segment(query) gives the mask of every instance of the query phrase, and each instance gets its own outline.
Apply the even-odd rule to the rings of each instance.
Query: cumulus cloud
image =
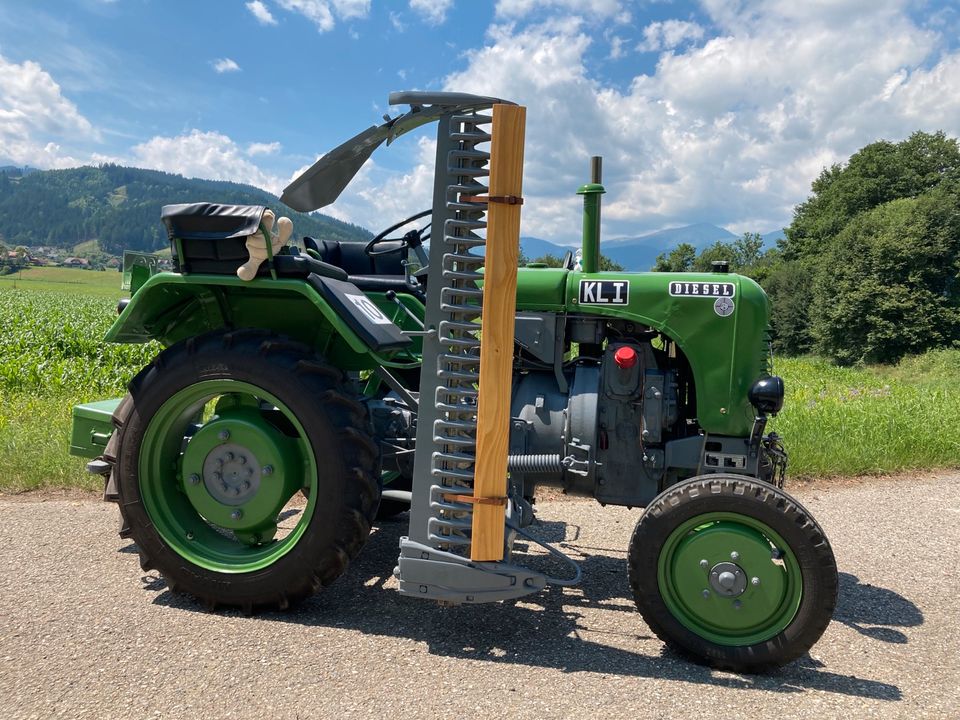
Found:
[[[241,68],[235,61],[229,58],[221,58],[211,62],[215,71],[220,74],[239,71]]]
[[[528,106],[525,181],[524,233],[573,242],[579,233],[579,206],[571,191],[587,177],[589,155],[604,154],[605,195],[604,226],[608,237],[637,235],[658,228],[708,221],[737,231],[766,231],[789,223],[793,207],[810,193],[810,184],[821,169],[879,138],[900,139],[919,129],[960,134],[960,53],[947,51],[936,34],[910,20],[905,1],[881,0],[868,13],[854,0],[816,0],[811,3],[707,0],[705,6],[720,33],[709,39],[687,21],[661,22],[648,35],[664,51],[652,73],[637,75],[626,88],[603,83],[592,70],[588,51],[595,39],[582,23],[574,20],[492,26],[484,47],[471,54],[466,68],[446,78],[445,88],[510,98]],[[519,10],[534,3],[517,0],[510,6]]]
[[[435,25],[439,25],[445,22],[447,13],[452,5],[454,0],[410,0],[409,4],[411,9],[417,13],[422,17],[430,24]]]
[[[11,62],[0,54],[0,156],[19,164],[27,164],[42,168],[67,167],[79,162],[60,147],[62,142],[79,143],[100,140],[100,133],[79,111],[74,103],[64,96],[58,83],[37,63],[29,60],[19,64]]]
[[[276,0],[278,5],[285,10],[301,15],[311,21],[321,33],[332,30],[336,25],[335,15],[343,20],[368,17],[370,9],[370,0]]]
[[[247,2],[246,6],[261,25],[276,25],[277,21],[273,16],[268,7],[260,0],[252,0],[251,2]]]
[[[670,50],[688,41],[700,40],[704,34],[704,28],[697,23],[678,20],[668,20],[661,22],[654,22],[645,27],[643,32],[644,40],[638,45],[637,49],[646,52],[665,50]]]
[[[173,137],[157,136],[132,148],[132,156],[127,163],[140,167],[155,169],[191,177],[247,183],[279,194],[284,184],[280,178],[265,173],[246,157],[247,153],[226,135],[211,131],[205,132],[194,129],[188,133]]]

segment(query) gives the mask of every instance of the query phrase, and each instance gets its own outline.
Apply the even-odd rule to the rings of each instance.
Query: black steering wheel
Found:
[[[379,233],[366,244],[364,251],[369,257],[375,257],[398,251],[396,247],[383,250],[376,250],[375,246],[383,242],[401,242],[400,248],[409,247],[415,251],[419,256],[422,252],[421,246],[422,242],[430,238],[430,223],[419,229],[414,229],[399,238],[386,238],[390,234],[407,225],[432,214],[432,209],[427,209],[398,222]]]

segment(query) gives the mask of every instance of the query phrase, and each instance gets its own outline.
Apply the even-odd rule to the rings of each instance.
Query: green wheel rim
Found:
[[[288,553],[302,537],[314,513],[318,483],[317,465],[307,433],[295,415],[274,395],[252,384],[228,379],[201,381],[178,391],[166,400],[149,421],[143,437],[138,463],[140,493],[146,510],[159,535],[171,549],[186,560],[205,569],[223,573],[252,572],[266,568]],[[257,461],[258,486],[246,497],[225,501],[208,488],[208,475],[199,464],[217,445],[209,436],[227,436],[233,431],[230,448],[249,446]],[[301,488],[308,499],[295,526],[282,539],[274,539],[277,512]],[[278,422],[268,422],[258,408],[271,406]],[[218,402],[213,417],[201,417],[214,399]]]
[[[780,535],[763,522],[742,514],[726,512],[714,512],[697,516],[683,523],[670,534],[661,550],[658,562],[658,582],[661,596],[670,612],[684,627],[710,642],[727,646],[747,646],[771,639],[787,628],[796,616],[802,599],[803,587],[800,566],[793,552]],[[736,569],[726,579],[735,587],[721,587],[713,573],[731,569],[732,564]]]

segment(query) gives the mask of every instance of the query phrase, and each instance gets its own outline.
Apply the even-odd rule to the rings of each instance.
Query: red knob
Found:
[[[633,367],[637,362],[637,353],[632,347],[624,346],[617,349],[614,355],[614,359],[617,365],[623,369],[628,369]]]

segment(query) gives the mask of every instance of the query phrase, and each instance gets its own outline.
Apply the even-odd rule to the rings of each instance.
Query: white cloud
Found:
[[[174,137],[156,136],[131,148],[132,158],[127,162],[136,166],[155,169],[191,177],[248,183],[278,194],[284,184],[280,178],[267,174],[245,157],[246,153],[229,137],[217,132],[204,132],[194,129],[188,133]]]
[[[285,10],[302,15],[313,23],[321,33],[332,30],[336,23],[334,15],[343,20],[368,17],[370,9],[370,0],[276,0],[277,4]]]
[[[644,39],[636,48],[641,51],[650,52],[664,50],[670,50],[688,41],[699,40],[704,36],[704,28],[696,23],[692,22],[676,20],[669,20],[661,22],[654,22],[645,27],[643,33]]]
[[[257,142],[251,143],[247,146],[246,153],[249,156],[275,154],[281,150],[281,142],[276,142],[264,143],[259,143]]]
[[[100,140],[100,133],[79,111],[74,103],[64,97],[60,87],[38,63],[29,60],[19,64],[10,62],[0,54],[0,156],[19,164],[27,164],[41,168],[66,167],[79,164],[77,160],[64,152],[60,143],[65,142],[73,145]]]
[[[261,25],[276,25],[277,21],[273,16],[268,7],[260,0],[252,0],[251,2],[247,2],[246,6]]]
[[[446,15],[453,3],[453,0],[410,0],[409,4],[410,8],[416,12],[430,24],[435,25],[441,25],[446,19]]]
[[[683,43],[701,32],[684,21],[662,22],[650,36],[664,50],[653,73],[635,77],[627,89],[603,83],[591,71],[587,52],[595,38],[583,23],[568,19],[528,25],[494,25],[484,46],[469,55],[466,69],[446,77],[445,89],[506,97],[527,105],[524,233],[570,242],[579,236],[580,206],[572,191],[587,178],[590,154],[604,155],[604,222],[606,237],[630,237],[664,227],[707,221],[739,230],[766,231],[789,223],[793,207],[810,193],[810,182],[829,164],[844,160],[857,149],[880,138],[899,140],[917,129],[942,130],[960,136],[960,52],[945,51],[937,35],[913,23],[904,2],[881,0],[869,12],[852,0],[816,0],[812,3],[707,0],[706,8],[723,33],[686,48]],[[534,4],[517,0],[509,4],[517,12]]]
[[[229,58],[221,58],[211,63],[214,69],[218,74],[240,71],[240,66],[235,61]]]
[[[545,9],[553,11],[562,11],[569,14],[575,14],[595,16],[605,18],[614,18],[620,21],[629,21],[629,14],[624,9],[620,0],[594,0],[588,3],[581,0],[498,0],[496,6],[496,14],[501,17],[512,18],[519,18],[527,16],[539,9]]]

